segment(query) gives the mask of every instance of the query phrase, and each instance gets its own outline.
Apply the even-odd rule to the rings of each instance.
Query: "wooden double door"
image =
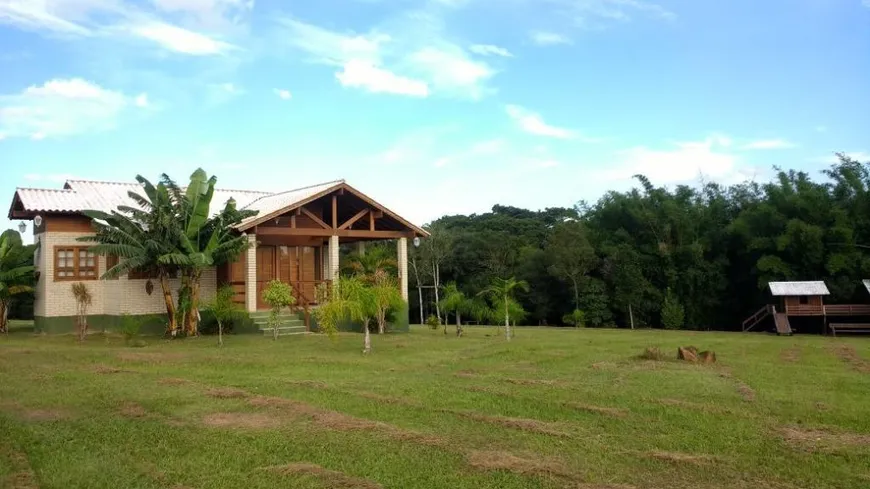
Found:
[[[278,246],[262,245],[257,247],[257,309],[268,309],[268,305],[263,300],[263,291],[272,280],[279,280],[293,286],[298,305],[305,301],[312,304],[315,300],[316,287],[320,277],[317,268],[318,249],[310,246]]]

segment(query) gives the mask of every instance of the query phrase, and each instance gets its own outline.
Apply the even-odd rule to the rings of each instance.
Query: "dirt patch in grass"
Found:
[[[143,418],[148,416],[148,412],[140,405],[136,403],[132,402],[127,402],[122,404],[118,411],[122,416],[129,418]]]
[[[507,382],[515,385],[532,386],[555,386],[560,385],[560,382],[554,380],[540,379],[529,379],[509,378],[504,380]]]
[[[736,387],[743,400],[747,402],[752,402],[755,400],[756,394],[754,390],[747,384],[746,384],[741,381],[737,381]]]
[[[0,478],[0,487],[12,489],[39,489],[36,477],[25,454],[9,447],[0,447],[0,458],[4,458],[8,460],[11,466],[12,470],[6,477]]]
[[[97,365],[93,370],[94,373],[99,374],[107,374],[128,373],[133,373],[133,371],[127,370],[112,366],[106,365]]]
[[[185,359],[187,355],[177,352],[121,352],[116,355],[122,361],[156,364],[170,363]]]
[[[386,404],[416,407],[424,407],[420,403],[409,398],[389,396],[365,391],[347,391],[347,393],[352,395]]]
[[[384,486],[376,482],[369,480],[351,476],[342,472],[326,469],[316,464],[304,463],[292,463],[286,465],[261,468],[261,470],[265,470],[286,476],[309,476],[317,478],[325,487],[339,489],[380,489]]]
[[[235,388],[227,387],[221,387],[219,388],[212,388],[206,391],[206,394],[212,397],[220,399],[236,399],[248,397],[248,393],[246,391]]]
[[[832,354],[833,354],[849,365],[855,370],[862,373],[870,373],[870,361],[865,360],[861,357],[853,346],[845,344],[837,344],[829,348]]]
[[[525,418],[494,416],[485,415],[471,412],[462,412],[454,411],[453,413],[473,420],[515,429],[528,432],[548,435],[558,437],[570,437],[572,434],[565,430],[562,425],[555,423]]]
[[[288,385],[311,388],[316,389],[328,389],[329,385],[324,382],[320,381],[310,380],[291,380],[286,382]]]
[[[457,377],[462,378],[475,378],[479,377],[479,374],[471,370],[461,370],[453,374]]]
[[[870,434],[854,433],[826,428],[803,428],[791,426],[780,429],[780,433],[786,444],[796,449],[812,452],[832,452],[845,451],[859,447],[870,447]]]
[[[607,361],[603,361],[601,362],[593,363],[590,367],[594,369],[599,370],[612,369],[618,367],[618,365],[614,362]]]
[[[702,465],[712,463],[716,461],[716,458],[708,455],[697,455],[678,452],[660,451],[652,451],[644,454],[645,457],[674,464],[683,464]]]
[[[624,418],[630,413],[628,409],[622,408],[612,408],[592,405],[581,403],[567,403],[566,406],[573,409],[590,413],[603,415],[620,418]]]
[[[166,385],[172,385],[176,386],[183,385],[190,385],[196,383],[190,380],[181,378],[175,378],[169,377],[171,378],[163,378],[158,381],[159,384]]]
[[[67,411],[59,409],[22,409],[19,413],[22,419],[29,421],[39,422],[46,421],[52,421],[68,419],[72,416]]]
[[[543,458],[531,453],[516,454],[500,451],[472,451],[467,456],[467,461],[469,465],[477,469],[489,471],[505,471],[526,476],[539,476],[555,478],[568,482],[580,482],[580,477],[572,471],[560,460],[549,458]]]
[[[713,405],[677,399],[659,399],[657,402],[664,405],[678,407],[714,414],[736,414],[730,409]]]
[[[798,346],[792,346],[792,347],[782,350],[780,354],[780,360],[785,363],[798,363],[801,359],[801,348]]]
[[[214,413],[206,415],[202,420],[203,424],[213,427],[251,429],[267,429],[279,427],[282,421],[279,418],[261,413],[237,413]]]

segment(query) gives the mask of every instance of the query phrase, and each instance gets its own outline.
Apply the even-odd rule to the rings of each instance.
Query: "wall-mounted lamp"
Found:
[[[27,226],[25,222],[21,222],[18,227],[20,234],[24,234],[26,232],[27,228]]]

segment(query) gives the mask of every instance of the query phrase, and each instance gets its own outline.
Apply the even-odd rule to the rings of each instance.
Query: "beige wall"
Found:
[[[90,233],[62,232],[46,232],[36,236],[40,241],[39,255],[36,260],[40,276],[36,291],[34,314],[40,317],[76,316],[76,305],[71,292],[72,281],[54,281],[54,248],[59,245],[72,246],[88,245],[76,240]],[[98,280],[84,281],[93,295],[93,303],[89,311],[91,315],[150,314],[160,314],[166,311],[159,283],[156,279],[152,281],[154,288],[151,295],[146,294],[146,280],[128,280],[126,276],[115,280]],[[213,298],[216,290],[216,271],[212,268],[203,273],[201,285],[201,301],[205,302]],[[98,276],[106,272],[106,257],[98,257]],[[177,300],[177,291],[180,284],[178,279],[170,280],[174,300]]]

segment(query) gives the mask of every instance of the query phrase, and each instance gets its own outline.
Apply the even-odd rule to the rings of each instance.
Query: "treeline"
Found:
[[[776,177],[768,183],[749,182],[731,186],[708,183],[698,186],[659,187],[641,175],[636,177],[638,186],[629,192],[608,192],[594,204],[580,203],[574,208],[552,208],[538,212],[497,205],[488,214],[442,217],[429,226],[434,236],[412,251],[411,286],[423,285],[424,310],[445,315],[436,306],[435,287],[440,292],[451,281],[468,296],[475,296],[497,278],[514,277],[529,284],[528,292],[519,291],[516,297],[526,314],[520,324],[557,325],[568,323],[578,309],[586,327],[628,326],[632,318],[636,326],[666,326],[690,329],[737,329],[744,318],[769,301],[765,285],[772,280],[825,280],[832,293],[831,302],[867,302],[868,296],[860,281],[870,277],[870,165],[839,155],[839,160],[816,179],[804,172],[777,169]],[[412,299],[412,320],[419,319],[419,305]]]

